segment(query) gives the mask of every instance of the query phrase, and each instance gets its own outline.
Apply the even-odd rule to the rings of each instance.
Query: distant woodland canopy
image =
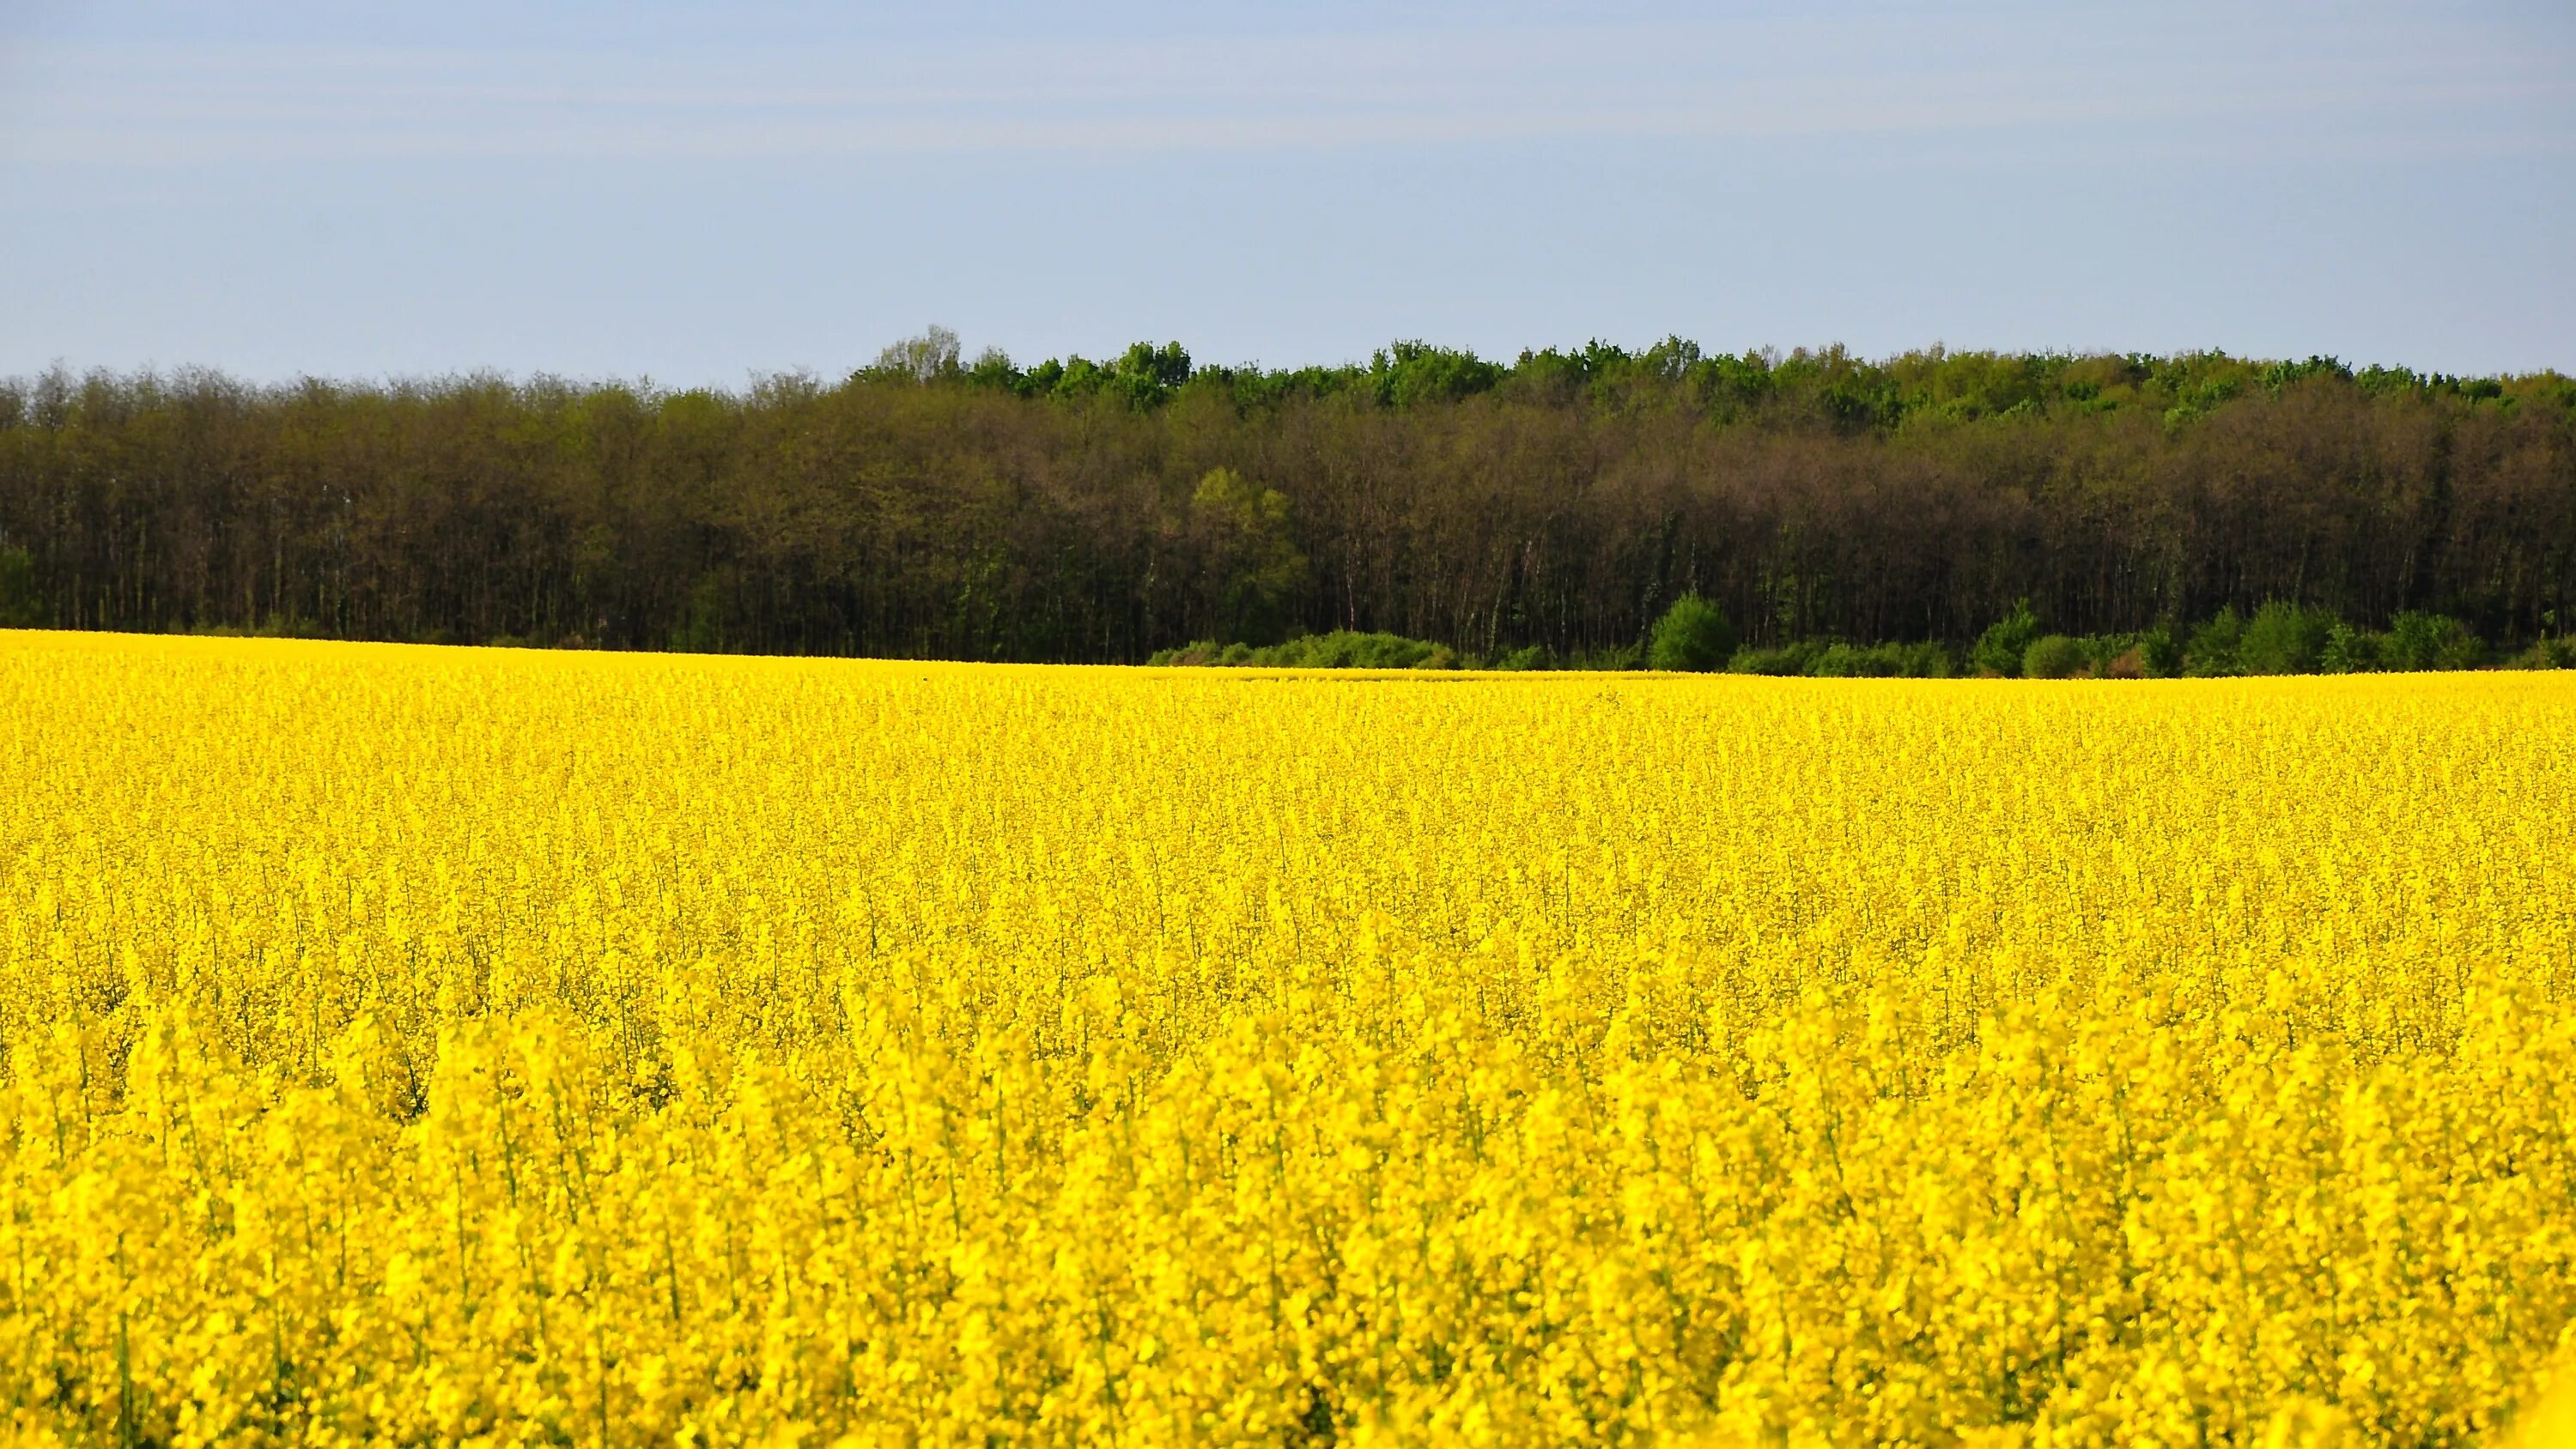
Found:
[[[480,376],[383,384],[254,385],[215,373],[48,375],[0,383],[0,623],[125,630],[246,629],[359,638],[1048,661],[1128,662],[1195,639],[1256,644],[1339,629],[1393,632],[1488,656],[1534,644],[1575,658],[1634,646],[1676,597],[1694,591],[1721,605],[1747,640],[1967,640],[2025,599],[2048,629],[2107,634],[2290,600],[2374,626],[2407,609],[2454,614],[2491,640],[2535,639],[2576,621],[2576,383],[2556,373],[2472,380],[2315,360],[1917,352],[1873,362],[1838,349],[1711,356],[1689,342],[1528,352],[1509,364],[1411,342],[1357,365],[1287,371],[1197,366],[1177,343],[1021,367],[933,328],[842,381],[773,376],[739,393]]]

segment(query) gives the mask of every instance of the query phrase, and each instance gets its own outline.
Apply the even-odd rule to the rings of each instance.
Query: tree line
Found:
[[[933,328],[843,380],[776,375],[737,392],[493,377],[259,385],[214,372],[49,374],[0,382],[0,624],[123,630],[245,630],[353,638],[1072,662],[1132,662],[1198,641],[1261,647],[1337,631],[1426,639],[1470,656],[1633,657],[1679,598],[1704,597],[1752,647],[1972,640],[2021,606],[2054,635],[2127,636],[2283,603],[2376,629],[2405,614],[2441,614],[2500,644],[2547,638],[2576,620],[2576,383],[2557,373],[2470,379],[2311,360],[1921,351],[1873,361],[1837,349],[1708,354],[1686,341],[1529,352],[1508,363],[1414,342],[1358,364],[1297,370],[1200,366],[1176,343],[1022,366]]]

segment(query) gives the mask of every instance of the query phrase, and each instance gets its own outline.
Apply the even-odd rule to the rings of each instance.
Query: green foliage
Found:
[[[2332,626],[2317,659],[2317,672],[2328,674],[2342,674],[2372,671],[2380,667],[2380,637],[2352,627],[2338,619]]]
[[[2485,645],[2459,620],[2444,614],[2406,610],[2395,615],[2379,651],[2388,668],[2400,670],[2457,670],[2474,668],[2485,661]]]
[[[1764,648],[1749,646],[1738,649],[1727,664],[1728,672],[1766,676],[1792,676],[1804,674],[1819,651],[1808,645],[1793,642],[1783,645]]]
[[[2140,672],[2147,678],[2171,678],[2183,672],[2186,650],[2170,628],[2160,624],[2140,633],[2136,638],[2133,646],[2139,658]]]
[[[1339,630],[1323,635],[1303,636],[1265,647],[1202,641],[1183,648],[1159,651],[1148,658],[1148,664],[1181,666],[1224,665],[1271,668],[1390,670],[1413,669],[1442,670],[1460,668],[1460,657],[1445,645],[1390,634]]]
[[[2185,673],[2193,677],[2220,677],[2240,673],[2238,653],[2245,626],[2244,618],[2231,606],[2221,608],[2218,614],[2194,630],[2185,651]]]
[[[2330,611],[2275,600],[2264,603],[2241,629],[2235,652],[2238,669],[2245,674],[2274,675],[2314,672],[2338,621]]]
[[[1701,673],[1722,667],[1736,648],[1735,630],[1723,611],[1693,591],[1678,598],[1654,627],[1646,655],[1652,669]]]
[[[2040,636],[2039,623],[2027,600],[2019,600],[2006,617],[1989,626],[1978,639],[1971,652],[1971,661],[1980,672],[2010,678],[2019,673],[2030,648]]]
[[[1503,365],[1479,359],[1472,351],[1439,348],[1420,341],[1399,341],[1373,355],[1369,376],[1379,402],[1399,409],[1449,401],[1492,390],[1508,371]]]
[[[1193,489],[1190,505],[1191,526],[1210,564],[1210,584],[1217,637],[1226,643],[1277,644],[1289,634],[1289,611],[1295,595],[1305,582],[1309,564],[1294,544],[1288,499],[1280,492],[1251,483],[1232,469],[1219,467],[1203,475]]]
[[[963,373],[963,378],[970,386],[1018,393],[1024,380],[1006,352],[996,348],[988,348],[978,354],[972,365]]]
[[[37,581],[33,559],[26,549],[0,547],[0,628],[39,628],[50,622],[50,609]]]
[[[1085,397],[1108,390],[1141,407],[1155,407],[1197,380],[1248,408],[1355,392],[1398,411],[1434,406],[1500,390],[1522,399],[1626,407],[1661,393],[1726,423],[1766,416],[1842,431],[2144,411],[2180,428],[2209,415],[2255,389],[2272,396],[2311,378],[2369,395],[2440,395],[2472,402],[2508,399],[2520,391],[2548,396],[2561,411],[2576,406],[2576,394],[2560,399],[2542,379],[2468,379],[2376,366],[2357,371],[2331,357],[2262,363],[2212,351],[2171,356],[2022,354],[1926,349],[1878,362],[1856,357],[1841,347],[1706,355],[1698,343],[1674,335],[1638,351],[1594,338],[1580,349],[1526,349],[1511,364],[1409,338],[1377,351],[1366,364],[1275,369],[1192,365],[1177,343],[1133,345],[1115,362],[1052,358],[1021,373],[1002,353],[987,351],[965,369],[955,365],[955,336],[937,328],[888,348],[870,376],[931,381],[953,378],[1023,396]]]
[[[1117,362],[1104,371],[1103,385],[1126,400],[1132,408],[1145,409],[1160,405],[1191,376],[1191,358],[1178,342],[1167,342],[1159,347],[1142,341],[1132,344]]]
[[[2013,673],[2031,679],[2172,677],[2185,672],[2201,677],[2242,673],[2349,673],[2384,668],[2417,669],[2466,668],[2483,661],[2485,648],[2458,620],[2431,614],[2404,614],[2386,636],[2354,628],[2327,612],[2275,603],[2246,618],[2227,608],[2193,631],[2187,650],[2163,625],[2136,634],[2044,635],[2031,639]],[[1473,665],[1441,645],[1400,636],[1336,631],[1263,648],[1211,641],[1155,653],[1149,663],[1287,668],[1436,669]],[[1778,645],[1738,647],[1723,667],[1736,674],[1844,679],[1949,677],[1961,661],[1940,642],[1856,644],[1792,640]],[[1570,667],[1614,670],[1639,667],[1646,657],[1636,645],[1561,662],[1545,645],[1529,645],[1500,655],[1489,668],[1511,671]],[[2576,668],[2576,639],[2544,637],[2515,658],[2517,668]],[[2306,664],[2291,669],[2278,666],[2314,640],[2319,640]]]
[[[1802,669],[1796,670],[1812,677],[1832,678],[1947,677],[1954,671],[1949,649],[1934,641],[1914,643],[1882,643],[1865,647],[1838,642],[1807,654]],[[1740,672],[1772,672],[1747,669]]]
[[[2091,671],[2093,663],[2084,645],[2072,637],[2060,634],[2048,634],[2033,640],[2025,651],[2020,667],[2021,674],[2026,678],[2053,680],[2071,678]]]
[[[1863,647],[1836,642],[1815,653],[1808,659],[1802,672],[1813,677],[1846,678],[1895,677],[1903,673],[1903,662],[1892,646]]]
[[[2324,377],[2348,383],[2354,379],[2353,370],[2338,359],[2328,356],[2312,355],[2303,362],[2277,361],[2264,366],[2260,375],[2262,385],[2277,393],[2289,385],[2311,378]]]
[[[2576,668],[2576,637],[2544,637],[2535,642],[2518,662],[2519,667],[2534,669],[2557,669]]]
[[[1105,396],[1122,400],[1133,410],[1150,412],[1169,401],[1196,376],[1190,353],[1178,342],[1153,343],[1142,341],[1131,344],[1119,358],[1102,364],[1074,353],[1063,359],[1049,359],[1021,372],[1005,354],[991,348],[979,355],[972,367],[960,371],[953,365],[937,377],[962,379],[973,387],[1028,397],[1076,401]],[[883,363],[869,375],[883,375]]]
[[[2484,379],[2226,357],[1918,352],[1876,361],[1839,349],[1713,353],[1677,336],[1638,349],[1600,340],[1500,361],[1408,339],[1360,362],[1282,369],[1201,364],[1174,341],[1023,365],[932,328],[835,384],[784,373],[737,391],[488,378],[262,386],[207,373],[0,378],[0,541],[33,557],[5,612],[80,629],[303,629],[322,636],[1107,663],[1200,637],[1259,648],[1364,618],[1506,654],[1542,640],[1569,661],[1616,667],[1644,653],[1662,603],[1639,618],[1640,587],[1678,567],[1711,604],[1774,640],[1809,640],[1798,667],[1883,673],[1871,639],[1894,627],[1958,650],[1992,619],[1957,612],[2026,595],[2033,625],[2005,631],[1975,664],[2016,674],[2042,619],[2080,640],[2103,675],[2175,673],[2144,623],[2203,618],[2225,598],[2411,599],[2487,630],[2557,628],[2564,570],[2510,566],[2498,540],[2543,563],[2576,554],[2576,521],[2558,495],[2576,460],[2576,381],[2555,373]],[[2200,671],[2303,666],[2307,644],[2269,651],[2258,628],[2255,649],[2201,648]],[[2248,513],[2203,478],[2262,475],[2276,506]],[[2470,640],[2400,641],[2398,656],[2479,663]],[[2086,487],[2022,488],[2038,476],[2120,479],[2121,507]],[[2357,667],[2382,616],[2359,617],[2331,667]],[[2439,476],[2451,498],[2435,528],[2408,481]],[[2539,658],[2527,631],[2495,641],[2510,658]],[[2316,528],[2318,519],[2384,519],[2370,529]]]

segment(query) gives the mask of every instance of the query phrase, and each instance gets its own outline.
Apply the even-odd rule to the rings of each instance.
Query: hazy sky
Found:
[[[833,6],[750,0],[729,4],[34,3],[0,0],[0,369],[209,364],[264,378],[499,370],[733,385],[790,368],[836,375],[933,321],[1022,359],[1178,338],[1202,361],[1333,362],[1412,336],[1509,356],[1525,346],[1687,335],[1714,349],[1841,342],[1873,355],[1919,346],[2328,354],[2462,372],[2576,367],[2576,4],[2528,3],[2132,6],[1307,4],[1223,19],[1205,5]]]

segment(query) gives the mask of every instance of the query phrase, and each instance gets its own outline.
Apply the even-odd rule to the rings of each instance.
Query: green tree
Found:
[[[2339,620],[2332,627],[2318,658],[2317,666],[2320,672],[2331,674],[2366,672],[2379,666],[2379,642],[2376,636],[2357,630]]]
[[[2150,678],[2167,678],[2182,673],[2186,650],[2170,628],[2160,623],[2144,631],[2137,637],[2136,646],[2143,672]]]
[[[1145,409],[1161,404],[1191,377],[1192,366],[1189,354],[1178,342],[1167,342],[1159,347],[1141,340],[1131,345],[1118,361],[1107,370],[1107,384],[1125,397],[1133,408]]]
[[[2236,648],[2238,667],[2247,674],[2276,675],[2315,672],[2337,622],[2333,614],[2323,609],[2306,608],[2280,599],[2266,602],[2245,625]]]
[[[1660,670],[1703,672],[1721,668],[1736,649],[1735,629],[1722,610],[1695,592],[1682,594],[1665,613],[1653,628],[1647,653],[1649,667]]]
[[[2025,677],[2036,679],[2066,679],[2088,672],[2092,663],[2083,645],[2072,637],[2060,634],[2049,634],[2034,640],[2025,651],[2020,671]]]
[[[2040,636],[2038,621],[2027,599],[2021,599],[2005,618],[1994,623],[1983,632],[1972,650],[1972,662],[1980,671],[2004,677],[2012,677],[2020,673],[2027,653]]]
[[[2390,668],[2400,670],[2452,670],[2472,668],[2483,661],[2484,645],[2459,619],[2431,612],[2407,611],[2396,614],[2381,647],[2382,660]]]
[[[1019,365],[998,352],[966,361],[936,328],[836,384],[778,374],[739,392],[492,378],[263,385],[210,373],[0,377],[0,541],[36,560],[11,612],[78,629],[282,628],[357,637],[552,640],[639,649],[688,641],[758,652],[1132,661],[1218,629],[1268,638],[1367,625],[1466,645],[1488,660],[1540,643],[1569,664],[1639,661],[1668,596],[1643,581],[1682,576],[1732,618],[1778,620],[1747,666],[1878,670],[1877,640],[1974,641],[2009,601],[2078,638],[2132,638],[2145,674],[2170,672],[2141,630],[2247,598],[2402,599],[2455,623],[2398,629],[2398,658],[2460,667],[2484,660],[2470,620],[2518,657],[2561,657],[2576,529],[2576,381],[2555,373],[2485,380],[2199,355],[2062,357],[1926,352],[1873,362],[1838,349],[1716,358],[1675,337],[1640,352],[1604,343],[1495,360],[1407,341],[1373,361],[1282,369],[1198,367],[1173,343]],[[1194,484],[1228,461],[1280,496],[1285,526],[1242,509],[1193,510]],[[2016,674],[2037,627],[2007,628],[1976,664]],[[2205,634],[2190,668],[2234,672],[2236,638]],[[2100,486],[2026,488],[2032,478],[2081,476]],[[2258,501],[2213,479],[2261,477]]]
[[[2232,675],[2240,671],[2238,652],[2245,626],[2244,618],[2230,605],[2193,631],[2185,653],[2185,672],[2194,677],[2212,677]]]
[[[1400,408],[1448,401],[1491,390],[1506,372],[1501,365],[1479,359],[1472,351],[1438,348],[1419,341],[1400,341],[1373,355],[1370,374],[1382,402]]]
[[[1279,643],[1287,632],[1294,595],[1307,579],[1308,562],[1294,544],[1289,502],[1281,492],[1253,483],[1231,468],[1218,467],[1203,475],[1193,490],[1190,506],[1191,527],[1209,557],[1216,642],[1259,646]]]

